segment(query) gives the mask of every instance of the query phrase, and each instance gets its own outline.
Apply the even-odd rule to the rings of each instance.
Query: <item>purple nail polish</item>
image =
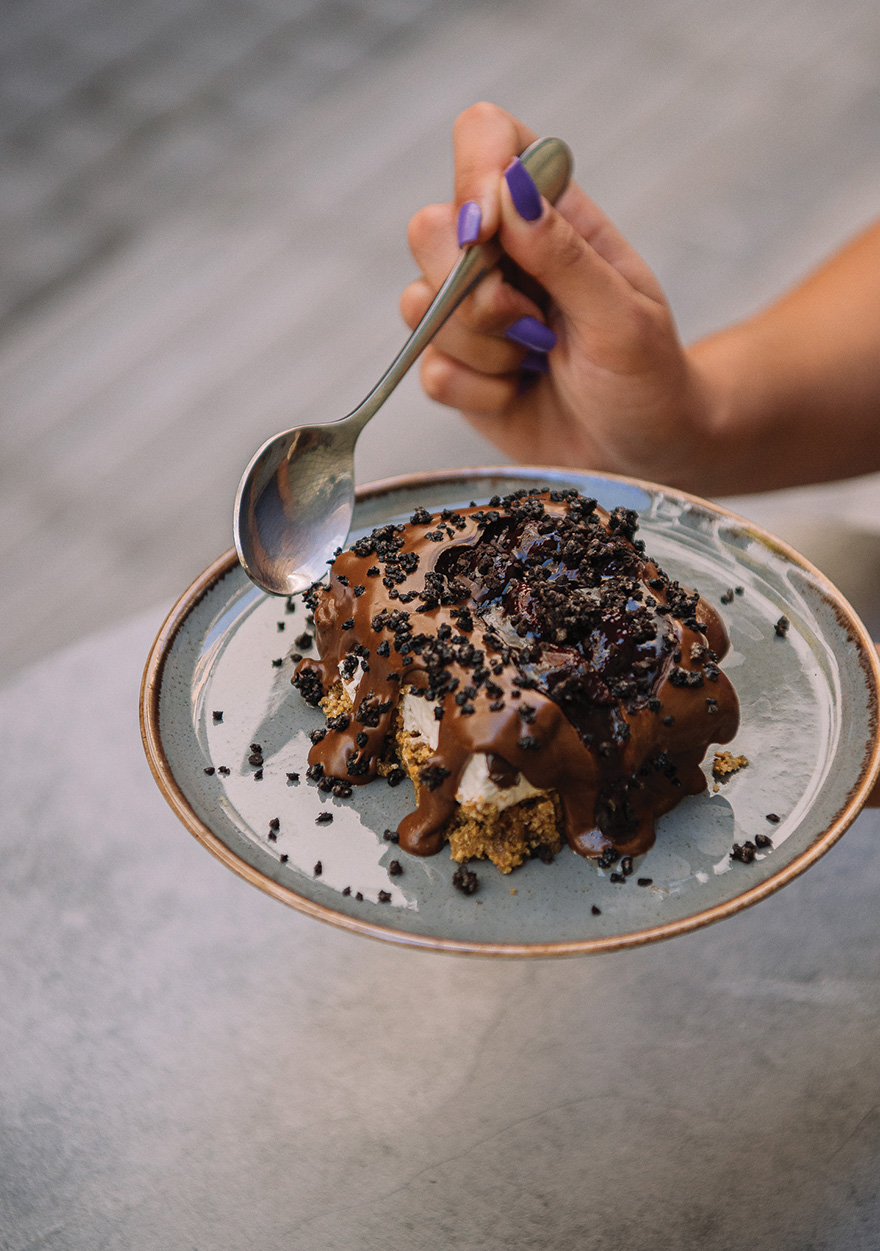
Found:
[[[520,363],[520,369],[528,373],[539,374],[548,374],[550,367],[545,353],[536,351],[529,350]]]
[[[515,209],[524,220],[532,222],[540,218],[543,208],[540,194],[532,178],[518,157],[514,159],[505,171],[505,177]]]
[[[533,351],[545,353],[550,351],[556,344],[558,336],[547,326],[532,316],[524,316],[512,324],[505,332],[505,337],[512,341]]]
[[[478,237],[481,225],[482,215],[479,204],[475,201],[468,201],[463,204],[459,210],[457,222],[457,233],[459,248],[475,243]]]

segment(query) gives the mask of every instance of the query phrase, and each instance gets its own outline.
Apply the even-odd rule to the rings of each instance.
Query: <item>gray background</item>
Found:
[[[231,503],[241,470],[258,444],[281,427],[347,413],[376,380],[404,338],[396,300],[414,271],[405,243],[406,220],[422,203],[450,196],[450,125],[457,111],[478,98],[491,98],[573,144],[579,178],[648,258],[669,292],[684,337],[691,338],[748,311],[795,279],[878,211],[880,12],[874,0],[591,0],[459,0],[355,0],[5,0],[0,43],[0,582],[0,669],[7,674],[64,643],[152,603],[169,602],[230,542]],[[877,569],[873,532],[880,519],[874,479],[846,489],[740,504],[808,550],[860,603]],[[500,460],[457,416],[427,402],[413,377],[365,434],[359,456],[360,478]],[[841,546],[838,522],[855,531]]]
[[[671,943],[597,959],[528,963],[469,961],[387,948],[301,918],[234,877],[187,836],[154,787],[138,741],[135,710],[142,663],[168,605],[229,542],[230,505],[240,470],[257,444],[281,425],[347,412],[374,381],[403,339],[396,298],[411,274],[404,224],[423,202],[449,196],[451,119],[463,105],[487,96],[573,143],[580,178],[649,259],[669,291],[685,338],[729,321],[794,279],[879,211],[880,13],[875,0],[665,0],[639,3],[237,0],[5,0],[0,75],[0,577],[0,1251],[322,1251],[443,1249],[879,1251],[880,1247],[880,945],[877,928],[878,816],[864,813],[837,849],[779,896],[719,926]],[[800,545],[838,580],[878,632],[880,491],[868,480],[737,502]],[[455,417],[428,404],[411,379],[367,432],[360,477],[497,460]]]

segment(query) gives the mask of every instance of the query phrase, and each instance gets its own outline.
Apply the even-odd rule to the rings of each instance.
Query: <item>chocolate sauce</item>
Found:
[[[441,849],[462,774],[474,753],[487,754],[490,775],[499,787],[514,785],[520,774],[535,786],[559,794],[567,840],[576,853],[595,857],[611,846],[629,855],[645,851],[654,841],[654,819],[707,786],[700,764],[710,742],[727,743],[738,729],[738,703],[731,684],[716,664],[729,647],[724,626],[712,608],[645,558],[634,512],[620,508],[609,514],[574,491],[520,492],[479,507],[431,514],[418,509],[408,525],[383,525],[336,558],[327,587],[313,587],[306,599],[314,614],[319,659],[300,660],[292,681],[313,705],[344,676],[357,684],[351,718],[331,718],[326,735],[312,746],[308,761],[326,776],[359,785],[375,778],[403,687],[433,704],[439,727],[438,747],[421,771],[416,808],[399,826],[400,847],[427,856]]]

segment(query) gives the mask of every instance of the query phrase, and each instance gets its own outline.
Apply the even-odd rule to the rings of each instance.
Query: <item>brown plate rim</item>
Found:
[[[525,943],[494,943],[452,939],[409,933],[335,911],[273,881],[232,852],[196,813],[175,778],[160,736],[159,707],[164,666],[175,638],[193,609],[238,563],[234,547],[213,561],[174,604],[154,640],[144,670],[140,693],[140,729],[145,752],[156,783],[175,814],[200,843],[231,870],[272,897],[302,913],[348,931],[398,945],[455,954],[524,958],[539,958],[593,954],[628,949],[689,933],[741,912],[785,887],[829,851],[859,814],[880,773],[880,737],[877,732],[877,709],[880,702],[880,660],[866,628],[833,583],[793,548],[762,527],[724,507],[680,490],[628,476],[549,466],[492,466],[461,470],[441,470],[402,475],[366,484],[355,492],[359,502],[395,491],[448,484],[457,488],[499,477],[539,477],[543,474],[583,474],[673,498],[728,520],[809,574],[838,611],[852,637],[857,641],[859,662],[871,686],[874,739],[863,765],[860,780],[852,789],[841,811],[818,839],[769,878],[732,899],[678,920],[623,934],[561,942]]]

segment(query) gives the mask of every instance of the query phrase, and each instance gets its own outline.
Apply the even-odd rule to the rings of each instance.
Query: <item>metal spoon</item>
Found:
[[[327,564],[348,535],[354,504],[354,447],[361,430],[382,405],[445,321],[502,256],[495,239],[465,249],[415,330],[380,381],[357,408],[346,417],[327,424],[295,427],[270,439],[255,453],[240,482],[234,508],[234,538],[240,562],[254,583],[272,594],[289,595],[305,590],[324,575]],[[520,157],[543,195],[553,203],[567,186],[573,160],[567,144],[553,137],[535,141]]]

